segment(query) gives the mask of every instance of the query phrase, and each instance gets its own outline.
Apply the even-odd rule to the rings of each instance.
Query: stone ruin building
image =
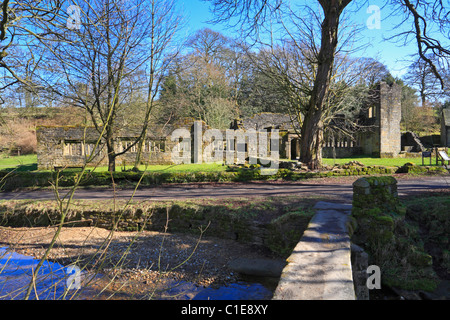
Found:
[[[402,147],[400,127],[401,115],[401,87],[395,84],[390,86],[385,83],[381,83],[376,91],[376,97],[362,116],[371,129],[357,134],[352,138],[346,137],[336,138],[332,141],[329,137],[325,136],[325,144],[323,148],[323,156],[331,159],[334,155],[338,158],[349,157],[355,155],[373,155],[381,157],[398,157]],[[39,170],[52,170],[56,168],[84,166],[87,158],[91,155],[99,135],[98,131],[91,127],[57,127],[41,126],[36,129],[38,142],[37,153]],[[206,124],[192,119],[186,119],[179,123],[158,128],[153,127],[148,130],[142,157],[144,162],[150,164],[173,164],[172,152],[179,148],[179,141],[172,139],[172,133],[176,130],[182,128],[190,131],[192,140],[191,157],[193,163],[200,162],[212,162],[211,159],[202,159],[204,144],[195,147],[193,136],[196,126],[200,127],[203,133],[209,128]],[[260,113],[245,119],[234,120],[229,129],[244,133],[251,129],[262,132],[279,131],[279,147],[280,159],[298,159],[300,155],[300,141],[296,125],[287,114]],[[237,137],[227,141],[225,131],[221,129],[222,141],[213,140],[214,147],[224,152],[228,149],[236,150],[236,146],[243,143],[247,159],[250,152],[255,146],[247,140],[241,140]],[[131,144],[140,134],[139,128],[121,128],[116,134],[116,144],[118,153]],[[115,159],[118,166],[134,164],[137,146]],[[89,166],[107,165],[106,148],[101,144]],[[270,141],[264,149],[265,153],[270,152]]]
[[[401,117],[401,104],[402,92],[401,87],[395,84],[391,86],[385,83],[381,83],[371,96],[371,103],[360,115],[367,129],[357,133],[352,137],[336,137],[324,136],[323,158],[333,158],[335,154],[337,158],[345,158],[357,155],[369,155],[379,157],[398,157],[402,150],[401,133],[400,127]],[[235,120],[232,126],[233,129],[241,129],[245,130],[252,129],[263,129],[267,130],[276,129],[280,130],[280,158],[293,160],[300,158],[300,141],[298,131],[294,129],[290,116],[277,114],[264,113],[255,115],[253,117],[241,120]],[[298,128],[298,124],[294,121],[294,126]]]
[[[147,131],[146,137],[141,156],[142,162],[151,165],[171,165],[177,162],[186,161],[185,149],[188,153],[188,161],[195,163],[208,163],[217,162],[213,157],[217,151],[221,152],[220,159],[226,159],[228,150],[245,150],[245,154],[241,157],[245,160],[249,154],[260,152],[266,155],[270,150],[270,132],[268,136],[267,145],[255,150],[255,144],[250,143],[243,130],[229,130],[234,133],[228,136],[226,130],[216,130],[222,139],[215,137],[206,142],[202,140],[207,130],[212,129],[203,122],[187,118],[173,125],[167,125],[161,128],[152,128]],[[69,167],[83,167],[91,156],[88,166],[106,166],[108,161],[106,147],[103,143],[95,149],[99,134],[95,127],[49,126],[41,126],[36,129],[38,143],[37,154],[39,170],[50,170]],[[132,144],[141,133],[141,129],[128,127],[117,130],[115,139],[116,153],[120,153]],[[129,166],[135,163],[138,145],[134,145],[128,152],[116,157],[116,166]],[[208,145],[213,151],[210,158],[204,158],[203,154]],[[185,129],[189,137],[182,137],[175,130]],[[196,145],[199,140],[194,137],[196,130],[200,137],[200,145]],[[233,155],[235,161],[240,155]],[[188,146],[184,147],[187,142]]]
[[[402,89],[398,84],[389,85],[383,82],[378,87],[371,95],[371,102],[364,110],[360,116],[366,129],[356,133],[354,137],[343,137],[334,140],[334,146],[330,137],[325,137],[325,145],[323,151],[323,157],[329,158],[333,158],[333,150],[338,158],[344,158],[356,155],[367,155],[384,158],[398,157],[402,151],[401,132],[400,124],[402,116],[401,109]]]

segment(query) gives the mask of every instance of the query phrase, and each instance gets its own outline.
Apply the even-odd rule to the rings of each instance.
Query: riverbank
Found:
[[[229,262],[242,257],[270,259],[277,258],[270,252],[261,247],[242,244],[235,241],[210,237],[202,238],[185,234],[172,234],[157,232],[116,232],[112,233],[104,229],[96,228],[63,228],[55,246],[50,252],[48,260],[67,266],[73,264],[92,273],[99,273],[105,276],[102,280],[96,282],[93,288],[97,291],[105,290],[99,298],[111,297],[133,299],[150,298],[156,289],[169,289],[172,284],[179,281],[189,282],[197,286],[215,288],[240,281],[239,276],[228,267]],[[42,257],[54,234],[54,228],[0,228],[0,246],[6,246],[18,253],[36,258]]]
[[[88,271],[104,275],[101,281],[95,284],[96,293],[105,289],[100,296],[91,295],[92,299],[143,299],[161,297],[161,292],[155,293],[155,289],[168,289],[176,283],[191,284],[200,288],[217,288],[238,283],[243,278],[229,267],[230,263],[238,258],[280,260],[280,254],[275,254],[267,247],[246,242],[243,236],[250,233],[246,228],[229,234],[235,238],[220,238],[211,224],[203,235],[178,232],[161,232],[148,230],[139,232],[131,231],[112,232],[105,229],[91,226],[63,228],[49,256],[49,260],[67,266],[73,264]],[[407,218],[419,226],[407,229],[419,231],[409,234],[415,236],[432,235],[425,243],[425,250],[432,249],[433,265],[440,276],[448,272],[448,251],[438,249],[440,245],[445,243],[448,233],[448,193],[431,192],[418,197],[414,195],[403,199],[408,205]],[[292,226],[292,219],[305,219],[311,217],[309,209],[317,202],[318,198],[302,199],[295,197],[278,198],[252,199],[218,200],[213,204],[226,210],[228,219],[225,225],[229,226],[231,222],[242,222],[244,216],[254,222],[265,222],[278,227],[277,231],[283,231],[286,225]],[[42,257],[52,238],[56,228],[47,226],[28,228],[18,227],[12,228],[0,227],[0,247],[7,247],[21,254],[38,258]],[[41,202],[17,201],[14,211],[17,215],[19,207],[23,209],[31,223],[36,212],[51,216],[48,206]],[[420,293],[407,293],[398,291],[391,295],[380,295],[381,299],[398,299],[407,294],[407,299],[429,297]],[[94,209],[82,201],[73,203],[85,211]],[[107,209],[106,204],[102,202],[96,202],[96,208]],[[172,215],[169,219],[169,225],[178,223]],[[194,203],[186,202],[185,210],[193,207]],[[210,199],[201,206],[212,206]],[[226,212],[215,209],[210,211],[218,214]],[[197,292],[190,285],[191,296]],[[186,224],[187,229],[199,229]],[[26,210],[17,204],[27,205]],[[274,244],[279,244],[280,239],[275,239]],[[120,200],[115,204],[120,206]],[[194,205],[200,205],[197,200]],[[276,250],[281,247],[273,246]]]

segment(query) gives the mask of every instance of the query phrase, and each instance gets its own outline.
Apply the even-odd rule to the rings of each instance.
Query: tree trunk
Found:
[[[319,1],[322,6],[324,13],[324,18],[321,29],[321,45],[318,57],[318,67],[314,85],[309,103],[308,112],[306,113],[302,128],[301,149],[300,161],[305,164],[311,169],[319,169],[322,165],[322,156],[323,134],[324,127],[322,118],[324,111],[324,101],[327,95],[332,74],[335,55],[338,42],[338,32],[340,15],[350,0],[342,0],[326,1]]]
[[[137,147],[137,152],[136,156],[133,170],[138,171],[139,171],[139,167],[141,163],[142,155],[146,138],[146,133],[144,132],[143,136],[139,141]],[[150,151],[151,153],[151,150]]]
[[[114,141],[111,139],[110,138],[107,142],[108,163],[108,171],[111,172],[115,172],[116,170],[116,155],[114,145]]]
[[[311,112],[306,115],[304,121],[301,132],[300,161],[303,163],[307,164],[308,167],[313,170],[320,168],[322,165],[322,156],[323,134],[323,123],[321,119],[323,113],[319,111],[317,112]]]

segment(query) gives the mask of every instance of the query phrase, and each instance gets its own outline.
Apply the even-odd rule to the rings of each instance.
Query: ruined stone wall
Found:
[[[217,159],[224,160],[228,157],[226,150],[246,150],[235,157],[240,164],[242,157],[247,160],[254,157],[265,158],[269,157],[271,145],[270,137],[265,147],[256,141],[250,141],[245,132],[253,130],[264,133],[273,130],[280,130],[279,150],[281,158],[296,159],[300,157],[300,141],[294,128],[299,124],[293,125],[289,115],[270,113],[261,113],[243,120],[236,120],[230,127],[236,133],[236,137],[227,142],[226,130],[218,130],[220,138],[201,139],[209,128],[204,122],[191,119],[184,119],[172,125],[161,127],[150,127],[147,132],[141,161],[147,164],[202,163],[218,162]],[[398,156],[401,150],[401,134],[400,130],[401,110],[401,88],[397,85],[390,86],[383,82],[376,92],[370,111],[369,122],[372,126],[370,131],[358,135],[356,139],[340,138],[331,144],[325,140],[324,157],[333,158],[335,150],[337,158],[350,157],[359,154],[365,154],[392,157]],[[92,155],[99,134],[95,128],[69,127],[37,127],[38,150],[38,170],[49,170],[66,167],[80,167],[86,164],[87,159]],[[115,140],[116,154],[124,151],[140,136],[141,127],[126,127],[117,130]],[[137,145],[116,158],[116,166],[129,166],[134,164],[138,147]],[[89,166],[107,166],[106,149],[103,142],[95,152],[95,157],[89,162]],[[218,157],[205,156],[205,149],[209,146],[220,151],[213,153]],[[182,137],[177,134],[179,129],[185,129]],[[196,131],[200,136],[200,140],[195,138]],[[179,144],[184,139],[185,145]]]
[[[361,155],[363,152],[362,148],[358,139],[356,139],[346,136],[338,135],[340,136],[334,136],[324,135],[324,144],[322,150],[322,156],[325,158],[346,158],[351,157],[355,155]]]
[[[426,151],[426,149],[422,143],[419,137],[416,133],[407,131],[409,132],[402,133],[401,140],[402,141],[401,146],[403,151],[412,152],[422,152]]]
[[[367,125],[369,129],[365,132],[359,134],[358,137],[363,154],[384,157],[398,157],[401,151],[401,132],[400,128],[401,114],[401,87],[395,83],[391,86],[386,83],[382,82],[377,89],[373,91],[370,105],[365,115]]]
[[[385,83],[381,83],[380,88],[380,97],[378,115],[380,122],[380,157],[394,157],[398,156],[401,150],[401,132],[400,128],[401,116],[401,105],[402,91],[400,86],[396,84],[390,86]]]
[[[323,158],[334,158],[334,156],[337,158],[348,158],[357,155],[361,155],[362,153],[362,148],[360,147],[346,147],[334,148],[334,151],[332,147],[324,147],[322,150],[322,154]]]
[[[37,148],[38,170],[52,170],[56,168],[88,166],[107,166],[106,148],[103,140],[96,148],[99,133],[95,128],[89,127],[53,127],[41,126],[36,129],[37,141]],[[147,137],[142,156],[142,161],[151,164],[171,164],[171,153],[165,151],[170,150],[177,144],[166,137],[155,136],[155,132],[149,131]],[[115,142],[116,152],[120,152],[129,146],[140,133],[139,128],[125,128],[117,131],[117,137]],[[136,157],[137,146],[134,146],[130,151],[116,158],[116,165],[133,165]]]
[[[86,159],[98,138],[98,132],[93,128],[85,128],[65,126],[66,127],[50,127],[42,126],[36,128],[38,169],[45,170],[54,169],[55,167],[74,166],[81,166],[86,163]],[[97,148],[97,156],[92,160],[93,165],[102,163],[104,156],[104,150],[101,148]]]
[[[251,157],[260,158],[267,158],[270,153],[270,136],[267,137],[267,145],[254,134],[251,139],[245,130],[233,130],[234,135],[227,135],[227,130],[211,130],[215,134],[209,137],[206,133],[211,128],[203,122],[191,119],[187,119],[174,125],[161,128],[150,128],[146,134],[141,160],[142,164],[157,165],[168,165],[186,163],[208,163],[228,161],[243,164]],[[57,168],[91,166],[104,166],[108,164],[107,153],[104,141],[95,149],[99,134],[95,128],[73,127],[43,127],[37,127],[38,149],[38,170],[52,170]],[[116,157],[116,166],[130,166],[134,165],[139,145],[132,145],[140,135],[141,129],[137,127],[127,127],[117,130],[115,137],[115,153],[121,153],[130,147],[128,151]],[[95,157],[89,157],[94,153]]]
[[[380,154],[380,134],[379,127],[375,127],[377,128],[371,128],[371,130],[366,132],[361,133],[359,134],[359,138],[361,142],[362,154],[367,155],[379,156]]]

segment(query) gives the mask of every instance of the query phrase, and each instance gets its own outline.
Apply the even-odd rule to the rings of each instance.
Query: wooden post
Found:
[[[439,165],[438,154],[438,147],[435,147],[436,162],[437,167]]]

